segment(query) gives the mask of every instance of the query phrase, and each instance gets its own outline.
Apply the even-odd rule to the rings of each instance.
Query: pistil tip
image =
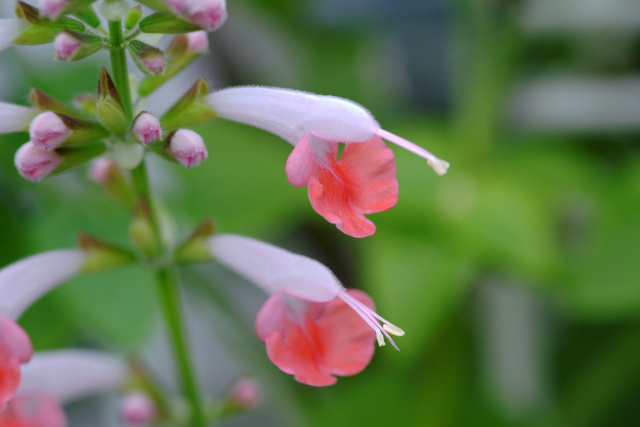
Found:
[[[431,160],[433,159],[429,159],[428,158],[427,163],[439,176],[442,176],[446,174],[450,165],[448,162],[440,159]]]

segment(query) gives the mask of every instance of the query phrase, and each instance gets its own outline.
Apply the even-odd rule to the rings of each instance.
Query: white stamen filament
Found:
[[[361,316],[365,321],[375,332],[377,341],[379,346],[384,346],[385,344],[384,337],[386,337],[396,350],[400,351],[393,339],[390,336],[386,328],[380,325],[376,319],[377,318],[389,325],[390,325],[395,332],[401,331],[404,333],[401,329],[389,323],[368,307],[358,300],[350,295],[346,292],[341,292],[338,296]]]
[[[437,157],[423,148],[407,140],[389,132],[383,129],[379,129],[377,132],[378,136],[411,152],[427,160],[427,164],[440,176],[445,175],[450,165],[449,163]]]

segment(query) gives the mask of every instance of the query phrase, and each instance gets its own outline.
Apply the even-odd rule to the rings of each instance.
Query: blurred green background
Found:
[[[257,377],[266,393],[265,418],[241,417],[227,425],[401,426],[592,426],[640,424],[640,162],[637,146],[640,127],[640,3],[623,0],[402,0],[229,0],[229,21],[210,37],[212,51],[201,63],[215,88],[246,83],[281,86],[350,98],[371,110],[384,128],[427,148],[453,165],[446,177],[437,177],[419,158],[395,148],[401,196],[395,209],[370,216],[379,228],[375,235],[358,241],[342,234],[311,210],[305,190],[289,186],[283,168],[291,146],[268,133],[220,120],[197,128],[207,140],[210,158],[194,171],[159,162],[153,163],[153,185],[176,220],[176,234],[181,237],[206,216],[214,217],[220,231],[251,235],[318,258],[332,268],[347,287],[363,288],[376,302],[379,313],[407,331],[397,342],[402,352],[381,347],[366,371],[322,390],[300,385],[271,365],[251,326],[263,297],[228,273],[210,266],[184,268],[185,290],[205,302],[199,322],[237,361],[236,370]],[[83,231],[126,244],[128,215],[87,179],[85,167],[35,185],[20,178],[13,165],[14,152],[28,138],[27,134],[0,135],[0,265],[46,249],[73,246],[78,232]],[[146,270],[130,269],[78,278],[41,299],[21,320],[39,350],[76,345],[101,347],[134,354],[142,350],[157,322],[153,284]],[[99,60],[40,70],[29,57],[30,47],[12,47],[0,56],[4,78],[20,76],[3,91],[4,101],[24,103],[29,89],[34,86],[68,101],[80,91],[94,91]],[[203,366],[224,384],[219,365]],[[184,92],[193,81],[175,83]],[[241,308],[245,293],[252,302]]]

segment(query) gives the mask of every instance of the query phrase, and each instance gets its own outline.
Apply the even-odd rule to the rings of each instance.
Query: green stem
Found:
[[[132,102],[131,97],[126,57],[125,45],[123,37],[121,21],[109,21],[110,45],[110,52],[113,76],[115,84],[124,107],[127,119],[130,123],[133,118]]]
[[[188,345],[184,333],[183,317],[181,313],[179,286],[174,268],[159,268],[156,273],[160,300],[163,313],[168,325],[175,356],[180,374],[182,389],[190,403],[192,409],[190,426],[197,427],[203,427],[207,425],[203,408],[201,404],[202,401],[191,362]]]
[[[156,267],[156,276],[161,307],[170,335],[183,392],[188,400],[191,407],[189,427],[206,427],[206,420],[201,398],[192,364],[181,311],[181,301],[179,289],[179,285],[174,266]],[[125,43],[123,37],[121,21],[109,21],[111,63],[114,81],[124,106],[126,117],[130,124],[133,120],[133,111],[126,60]],[[158,245],[157,255],[163,256],[165,251],[158,217],[153,203],[146,165],[144,158],[139,166],[132,170],[131,176],[137,196],[145,200],[151,212],[151,221]]]

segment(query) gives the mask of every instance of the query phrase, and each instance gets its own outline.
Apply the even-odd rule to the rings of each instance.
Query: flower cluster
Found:
[[[373,301],[363,290],[345,289],[335,275],[319,262],[251,238],[228,234],[216,234],[207,220],[182,242],[170,242],[162,233],[145,169],[146,154],[154,154],[189,168],[198,166],[209,157],[204,139],[188,127],[220,117],[260,128],[279,136],[294,147],[284,165],[287,178],[293,187],[306,187],[313,209],[345,234],[360,238],[372,235],[377,229],[366,215],[390,209],[399,200],[394,155],[385,140],[425,159],[438,175],[446,174],[449,164],[424,149],[383,129],[368,110],[350,100],[286,89],[262,87],[237,87],[211,91],[205,79],[199,79],[159,118],[144,109],[146,98],[208,49],[207,31],[216,30],[228,18],[225,0],[138,0],[154,11],[145,17],[140,5],[132,7],[122,0],[106,0],[100,4],[101,20],[89,0],[40,0],[39,9],[18,0],[15,19],[0,19],[0,50],[12,44],[52,44],[57,60],[78,61],[106,48],[111,54],[111,70],[101,69],[96,93],[77,94],[72,107],[35,88],[29,96],[31,107],[0,103],[0,133],[28,132],[29,140],[16,151],[15,166],[22,177],[35,182],[92,161],[90,177],[133,213],[129,233],[134,249],[122,248],[83,234],[79,249],[55,250],[26,258],[0,270],[0,406],[0,425],[65,426],[67,420],[59,405],[87,394],[121,388],[134,374],[119,356],[76,350],[34,354],[28,334],[16,323],[25,309],[47,292],[76,275],[139,262],[156,270],[159,287],[170,307],[168,318],[179,361],[187,360],[180,321],[174,266],[199,261],[218,261],[270,294],[256,318],[256,334],[266,347],[267,356],[281,370],[304,384],[323,387],[337,382],[337,376],[354,375],[367,367],[376,345],[383,346],[387,340],[397,349],[391,335],[402,336],[405,332],[377,314]],[[122,417],[131,424],[170,420],[179,423],[161,398],[150,396],[143,387],[131,389],[123,400]],[[252,408],[260,400],[257,386],[244,379],[221,405],[229,411]],[[207,417],[189,368],[180,367],[191,408],[188,425],[205,425]],[[127,66],[127,52],[144,76],[131,86]],[[149,41],[161,34],[175,34],[164,52]]]

